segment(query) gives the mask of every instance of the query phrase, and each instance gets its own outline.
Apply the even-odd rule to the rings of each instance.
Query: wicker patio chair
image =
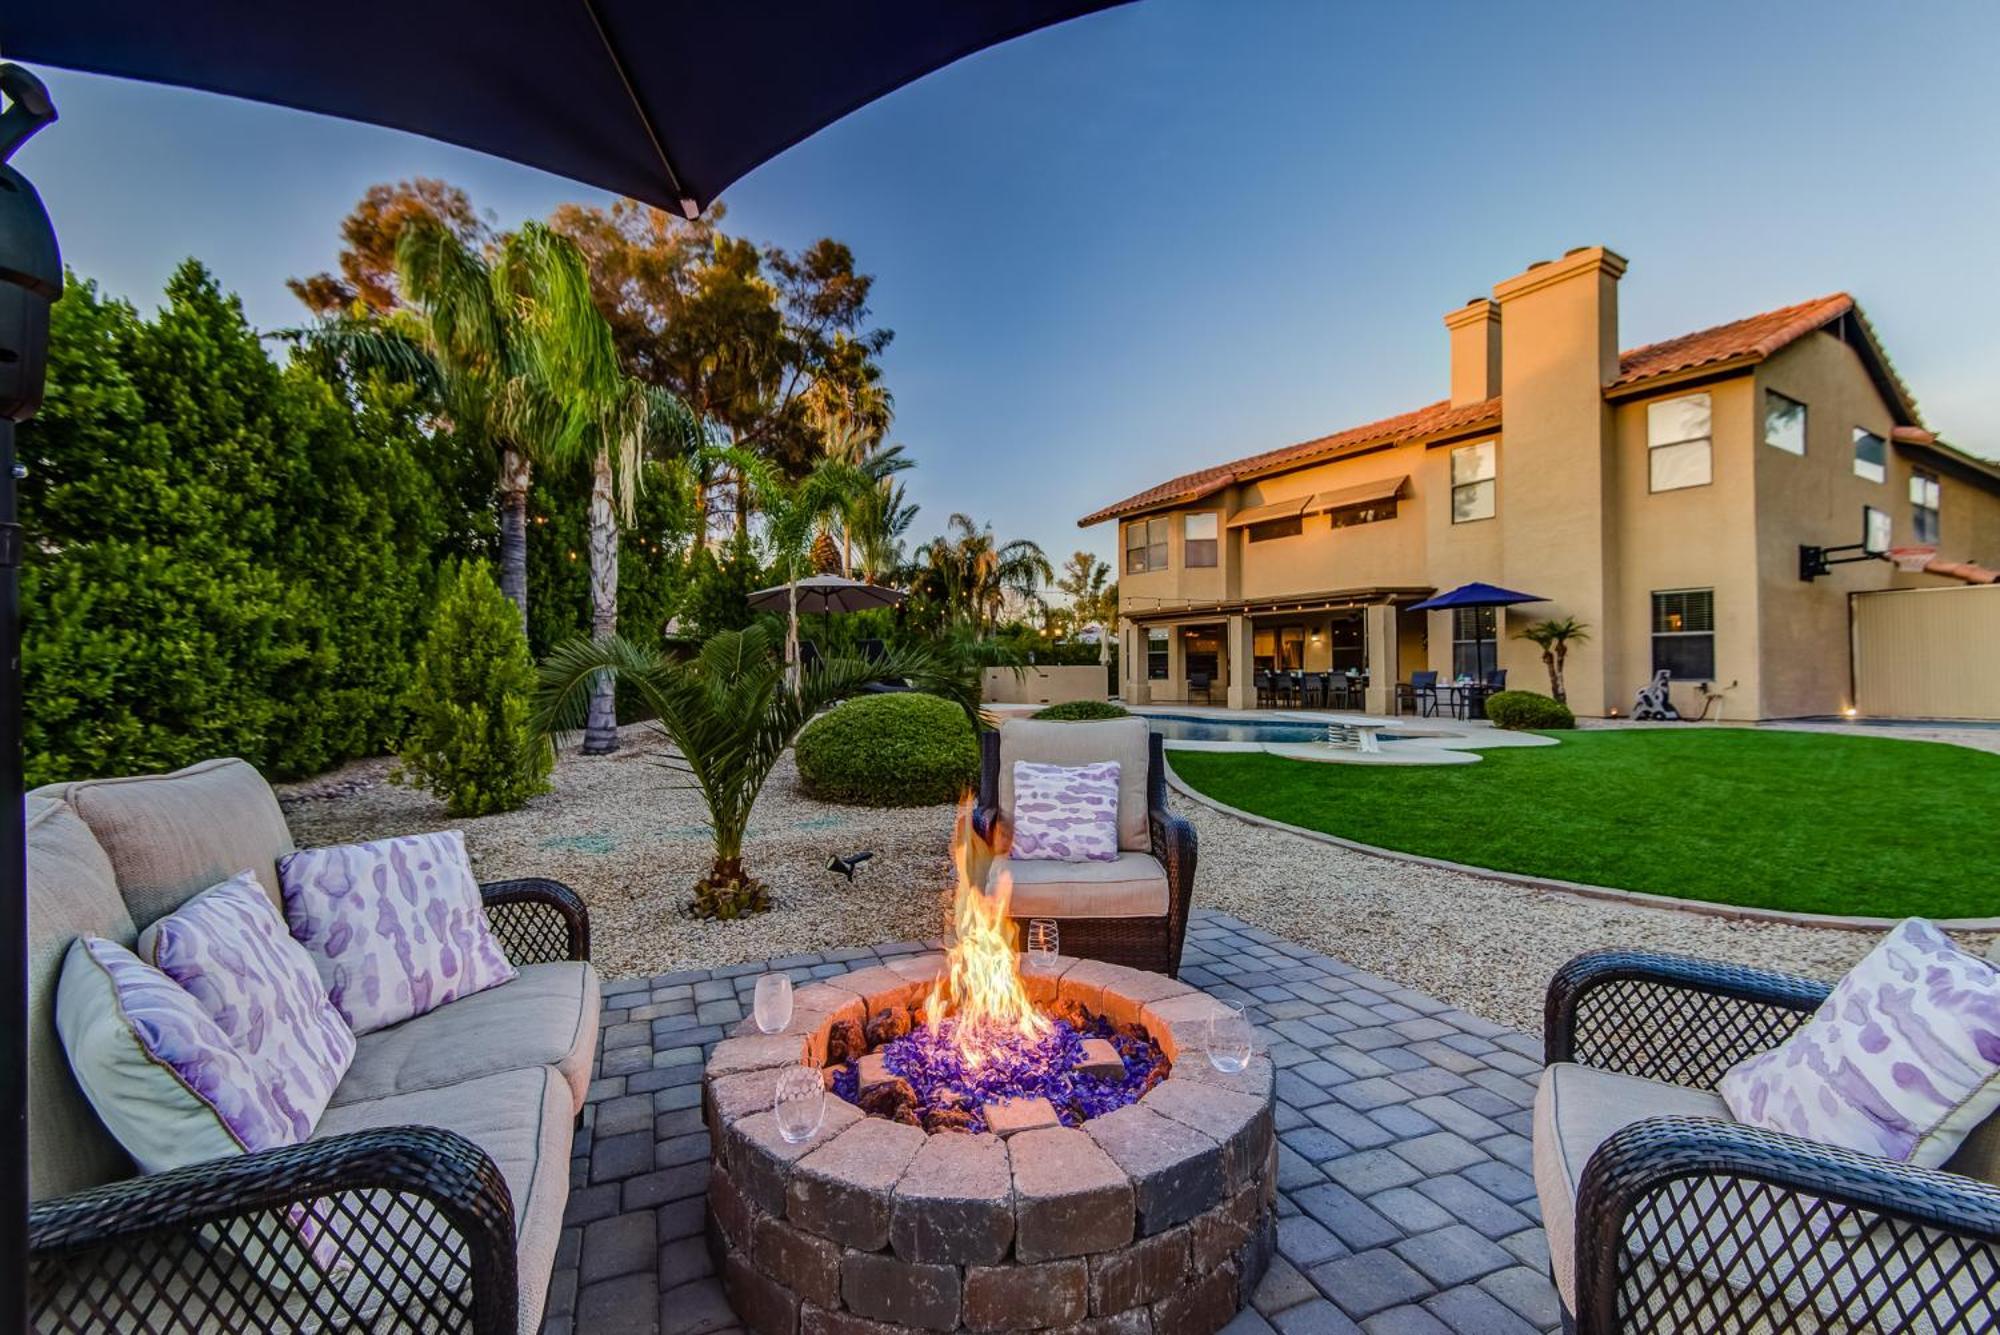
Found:
[[[71,938],[86,933],[130,941],[136,915],[151,920],[208,877],[186,871],[207,859],[219,866],[269,865],[269,845],[285,838],[282,815],[260,776],[240,761],[220,761],[146,779],[107,781],[121,795],[183,783],[155,806],[180,805],[181,823],[162,817],[161,854],[149,865],[131,838],[119,846],[121,880],[70,802],[82,785],[30,795],[28,806],[31,974],[30,1110],[29,1329],[60,1332],[451,1331],[512,1335],[541,1316],[570,1170],[570,1127],[595,1048],[597,981],[589,970],[590,932],[585,904],[568,886],[538,877],[482,885],[489,922],[523,979],[449,1004],[410,1023],[477,1024],[456,1007],[506,1005],[510,1015],[556,1008],[528,977],[571,977],[557,966],[581,961],[589,1030],[576,1039],[580,1070],[513,1072],[466,1084],[458,1107],[477,1124],[526,1126],[528,1140],[501,1153],[509,1169],[464,1135],[435,1126],[376,1121],[370,1108],[409,1107],[403,1076],[421,1076],[426,1057],[393,1027],[362,1038],[383,1045],[368,1078],[392,1084],[381,1099],[329,1110],[318,1139],[150,1175],[137,1175],[76,1088],[51,1020],[56,974]],[[541,1091],[539,1106],[474,1105],[518,1087]],[[525,1007],[501,995],[525,985]],[[443,1061],[467,1062],[462,1041]],[[439,1101],[456,1097],[453,1086],[440,1084]],[[534,1176],[508,1186],[527,1163]],[[509,1050],[528,1041],[515,1026]]]
[[[1165,770],[1161,740],[1140,718],[1090,722],[1014,719],[982,735],[982,775],[972,827],[992,855],[987,885],[1003,873],[1012,879],[1011,915],[1018,923],[1039,917],[1059,920],[1061,952],[1177,976],[1188,919],[1198,844],[1191,824],[1167,811]],[[1008,859],[1013,763],[1018,760],[1070,766],[1115,759],[1121,763],[1119,859],[1115,862],[1067,863]]]
[[[1828,997],[1830,985],[1774,972],[1671,955],[1607,950],[1580,956],[1558,970],[1546,995],[1546,1061],[1535,1109],[1534,1169],[1566,1329],[1595,1334],[1618,1331],[1992,1331],[2000,1315],[2000,1117],[1977,1129],[1944,1170],[1926,1170],[1736,1123],[1713,1090],[1731,1065],[1780,1043]]]

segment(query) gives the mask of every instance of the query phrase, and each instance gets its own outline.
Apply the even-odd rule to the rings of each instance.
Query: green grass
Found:
[[[1692,729],[1563,733],[1556,747],[1489,751],[1473,766],[1380,767],[1295,761],[1263,754],[1170,750],[1170,765],[1187,784],[1229,806],[1360,842],[1499,870],[1731,904],[1818,913],[1946,918],[2000,915],[2000,756],[1934,743],[1764,730]]]

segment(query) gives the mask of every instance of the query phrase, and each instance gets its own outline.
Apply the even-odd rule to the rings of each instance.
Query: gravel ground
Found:
[[[684,777],[660,765],[667,749],[648,727],[625,728],[623,749],[609,758],[561,757],[552,793],[506,815],[452,822],[433,798],[389,783],[390,761],[366,761],[279,791],[300,843],[334,843],[457,825],[483,878],[541,874],[565,880],[591,905],[595,962],[606,978],[708,968],[833,948],[933,937],[944,929],[952,880],[948,849],[951,807],[875,810],[831,805],[803,797],[789,756],[775,769],[756,806],[746,850],[747,865],[773,888],[778,907],[764,916],[732,923],[694,921],[680,912],[692,882],[707,868],[708,844],[702,806]],[[1175,795],[1172,803],[1194,822],[1201,840],[1195,899],[1499,1023],[1538,1033],[1544,984],[1555,968],[1579,951],[1606,946],[1646,946],[1836,978],[1868,950],[1872,934],[1747,923],[1542,892],[1355,852],[1243,822]],[[824,869],[829,854],[875,851],[852,885]]]

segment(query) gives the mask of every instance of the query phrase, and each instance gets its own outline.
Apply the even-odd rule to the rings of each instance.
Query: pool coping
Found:
[[[1169,758],[1165,766],[1168,785],[1186,798],[1250,824],[1287,832],[1310,840],[1377,857],[1435,868],[1537,891],[1689,913],[1735,921],[1764,922],[1801,927],[1879,933],[1895,926],[1904,919],[1866,916],[1805,913],[1719,903],[1504,871],[1373,845],[1248,812],[1205,795],[1178,777]],[[2000,932],[2000,917],[1929,920],[1943,930],[1984,933]]]

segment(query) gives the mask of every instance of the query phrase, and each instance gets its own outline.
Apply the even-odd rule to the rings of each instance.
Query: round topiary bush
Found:
[[[879,807],[912,807],[952,802],[977,784],[981,753],[972,727],[963,709],[938,696],[912,692],[858,697],[809,723],[794,746],[802,787],[809,796],[832,802]]]
[[[1086,721],[1114,719],[1128,717],[1130,712],[1118,705],[1105,702],[1084,700],[1052,705],[1038,711],[1031,716],[1035,719],[1070,721]]]
[[[1510,690],[1497,693],[1487,699],[1485,709],[1487,719],[1501,729],[1570,729],[1575,727],[1575,716],[1566,705],[1548,696],[1528,691]]]

